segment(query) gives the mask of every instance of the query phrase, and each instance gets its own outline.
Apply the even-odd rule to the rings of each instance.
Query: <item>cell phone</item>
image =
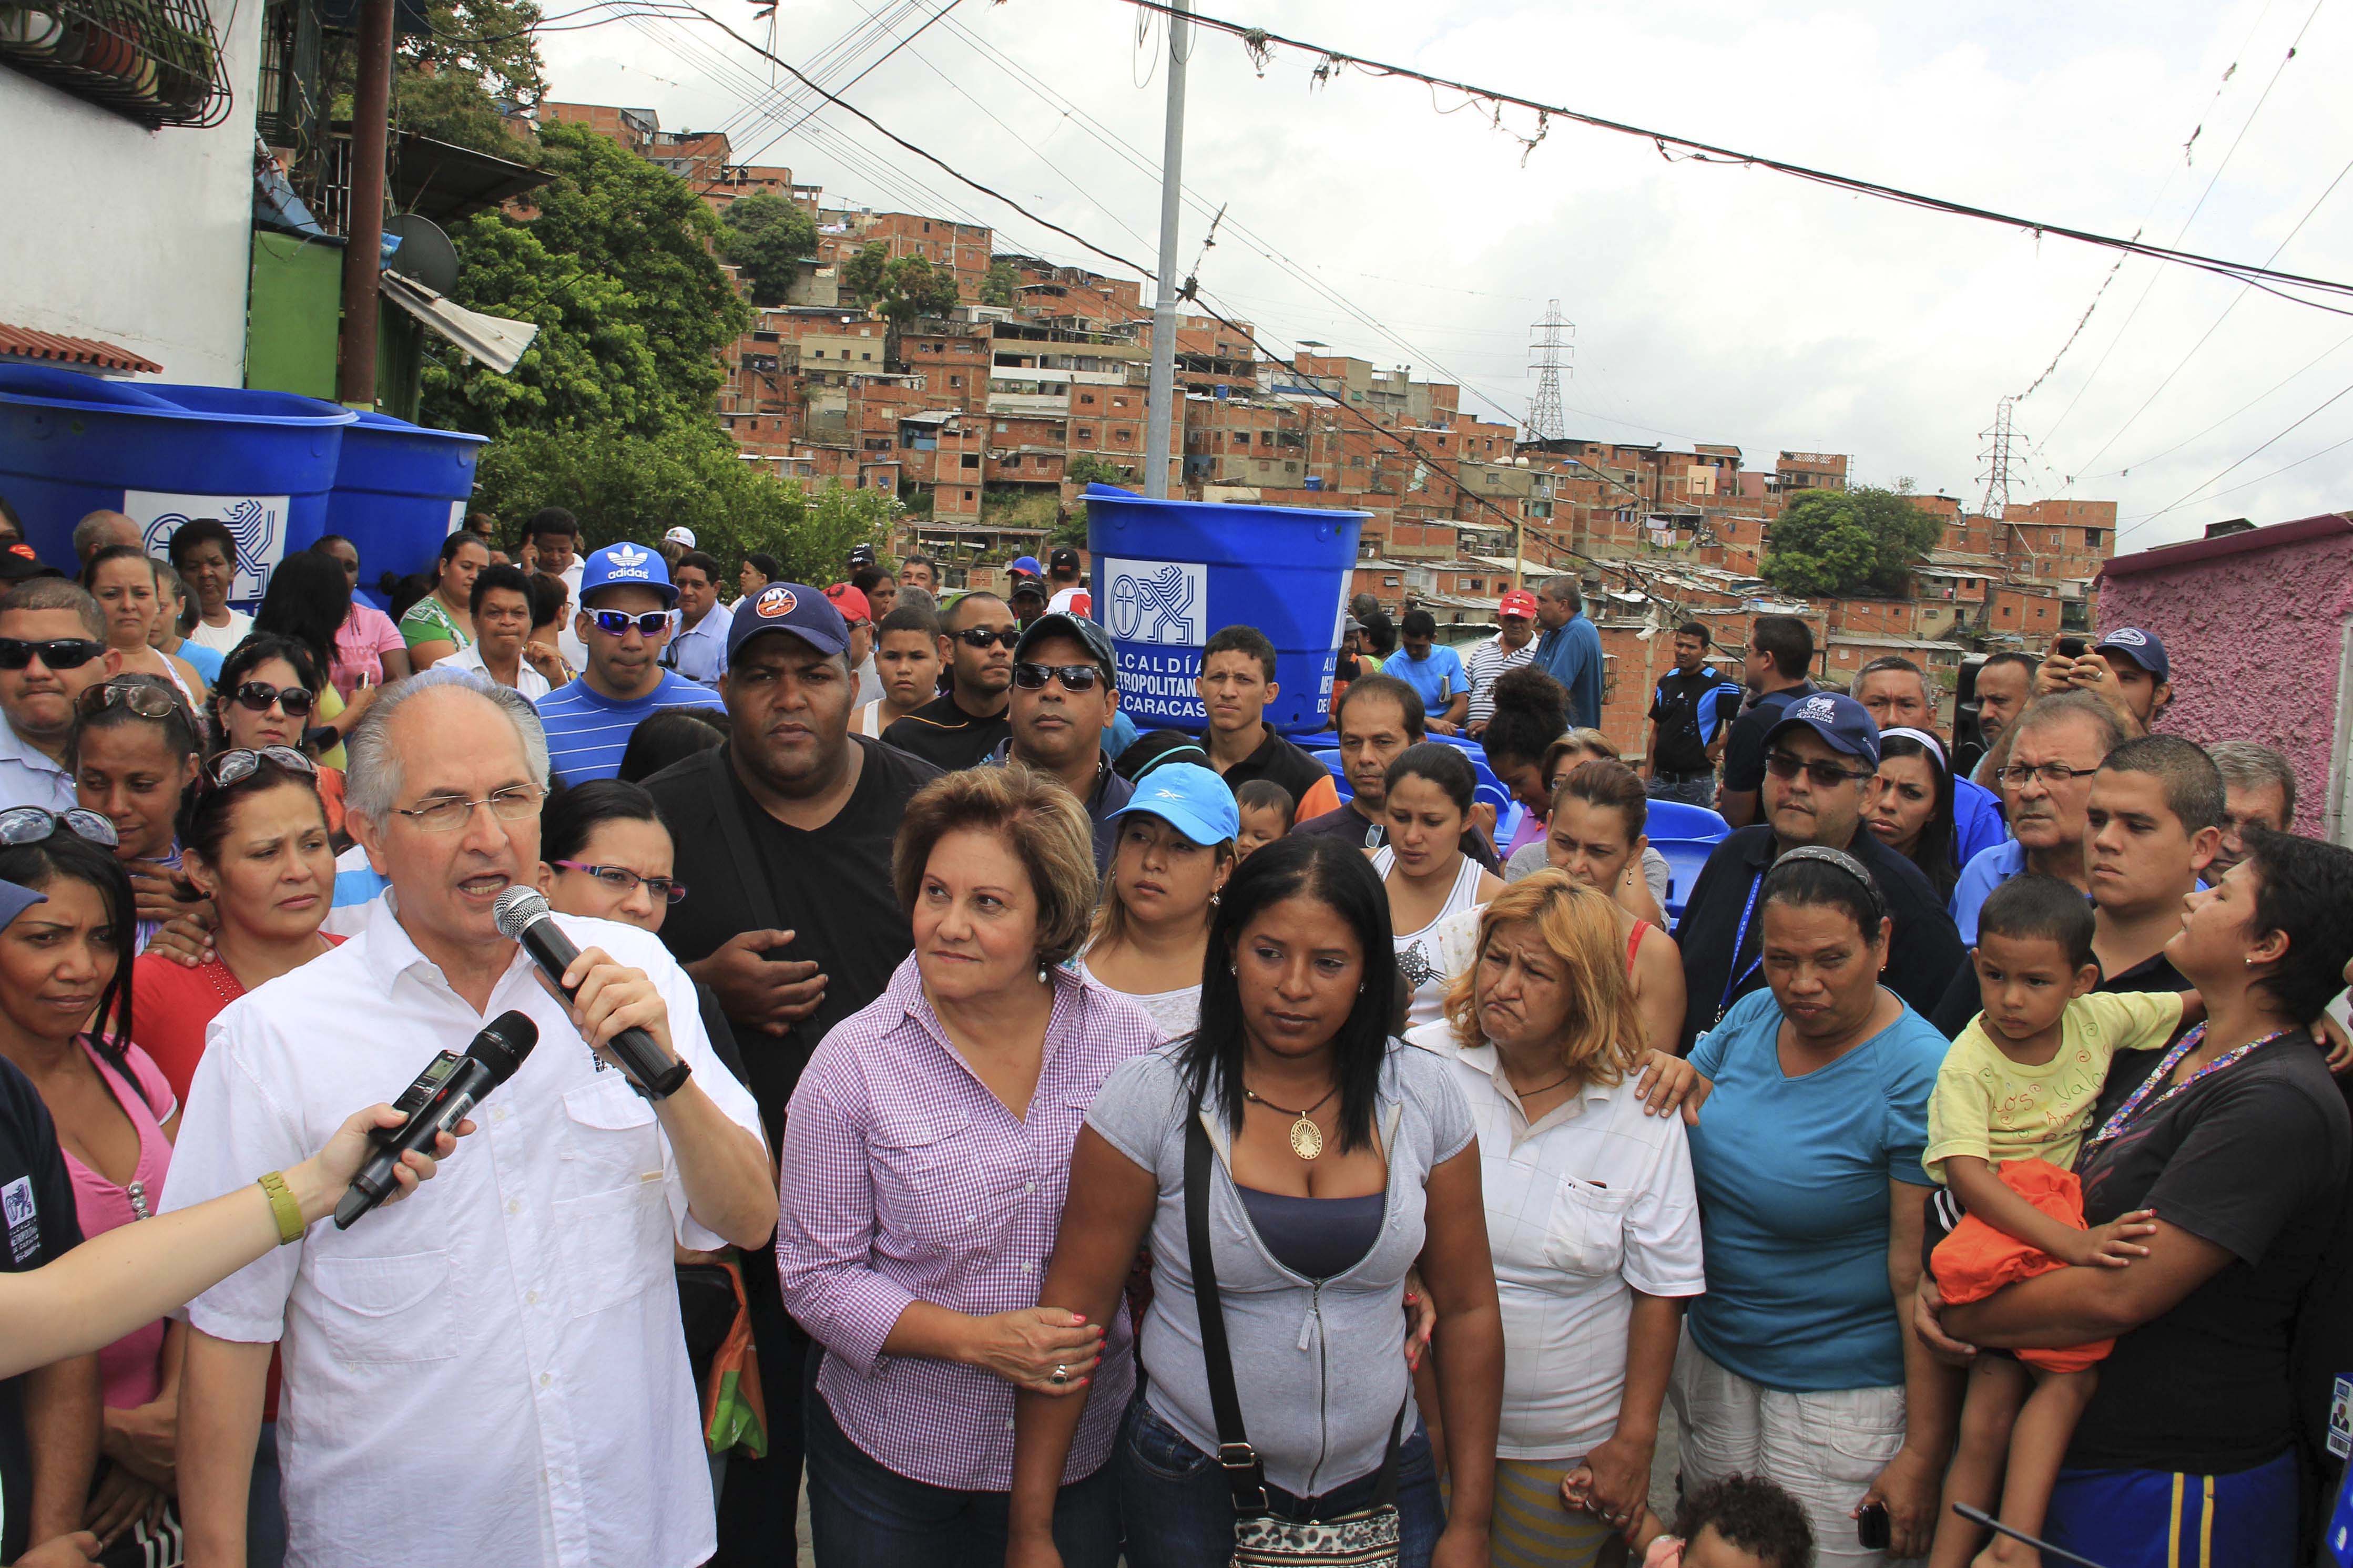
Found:
[[[2088,646],[2084,637],[2065,636],[2056,639],[2053,645],[2055,651],[2071,658],[2081,658],[2087,650]]]
[[[1858,1544],[1864,1550],[1887,1551],[1892,1543],[1892,1520],[1884,1502],[1875,1502],[1862,1509],[1858,1516]]]

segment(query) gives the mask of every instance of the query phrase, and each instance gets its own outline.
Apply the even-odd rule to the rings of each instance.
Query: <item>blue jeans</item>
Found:
[[[814,1559],[820,1568],[1003,1568],[1008,1541],[1008,1493],[940,1488],[902,1477],[870,1458],[839,1427],[814,1381],[814,1355],[802,1413]],[[1092,1476],[1060,1489],[1055,1507],[1054,1539],[1066,1568],[1113,1568],[1120,1554],[1120,1522],[1110,1463]]]
[[[1715,810],[1717,787],[1716,775],[1712,772],[1679,778],[1655,777],[1647,782],[1647,795],[1653,799],[1668,799]]]
[[[1120,1510],[1128,1533],[1126,1554],[1130,1568],[1223,1568],[1232,1558],[1234,1513],[1229,1483],[1211,1455],[1202,1452],[1152,1411],[1140,1394],[1130,1406],[1108,1468],[1116,1473]],[[1428,1433],[1419,1422],[1399,1449],[1398,1502],[1400,1517],[1400,1568],[1427,1568],[1445,1520]],[[1377,1472],[1354,1479],[1316,1499],[1302,1500],[1270,1485],[1267,1489],[1273,1513],[1293,1520],[1329,1519],[1370,1506],[1377,1479]]]

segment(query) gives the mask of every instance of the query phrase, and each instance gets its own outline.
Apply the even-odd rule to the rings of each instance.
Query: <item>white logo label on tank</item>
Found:
[[[229,597],[234,600],[256,600],[262,595],[272,570],[283,559],[290,496],[226,496],[126,490],[121,510],[142,528],[144,544],[150,554],[164,555],[170,537],[190,520],[216,518],[228,529],[237,545]]]
[[[1198,647],[1206,641],[1209,630],[1206,565],[1193,563],[1105,559],[1103,563],[1107,596],[1103,623],[1114,639],[1156,646]]]

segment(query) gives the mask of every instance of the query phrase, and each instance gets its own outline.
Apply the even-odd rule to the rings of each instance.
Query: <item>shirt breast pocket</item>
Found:
[[[899,1256],[944,1257],[988,1248],[997,1238],[1001,1175],[986,1165],[983,1141],[965,1112],[945,1111],[928,1116],[888,1117],[878,1121],[870,1138],[871,1172],[885,1250]]]
[[[346,1364],[420,1363],[448,1359],[457,1354],[456,1326],[461,1320],[451,1257],[445,1248],[386,1257],[318,1256],[310,1265],[310,1281],[319,1299],[319,1321],[336,1360]]]
[[[564,1150],[565,1195],[589,1194],[642,1182],[649,1173],[659,1177],[664,1159],[653,1105],[636,1094],[617,1071],[598,1074],[596,1081],[567,1091],[564,1096],[565,1144]]]
[[[1569,1275],[1596,1279],[1616,1277],[1621,1269],[1624,1251],[1623,1229],[1625,1210],[1631,1195],[1565,1175],[1558,1180],[1546,1249],[1548,1261]]]
[[[562,1282],[574,1316],[586,1315],[635,1297],[657,1281],[670,1279],[671,1224],[655,1110],[615,1073],[606,1073],[596,1081],[565,1094],[568,1195],[553,1204],[554,1221],[567,1278]]]

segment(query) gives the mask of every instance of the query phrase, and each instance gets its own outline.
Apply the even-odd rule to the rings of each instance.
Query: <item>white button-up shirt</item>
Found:
[[[5,719],[0,719],[0,809],[34,805],[60,812],[77,805],[77,797],[71,775],[57,762],[18,735]]]
[[[682,677],[713,688],[727,670],[726,647],[732,626],[732,612],[727,605],[716,604],[691,628],[684,626],[682,615],[674,629],[665,660]]]
[[[216,1339],[282,1342],[281,1448],[291,1568],[336,1568],[396,1560],[413,1568],[529,1564],[691,1568],[715,1552],[714,1500],[677,1303],[671,1243],[705,1250],[725,1243],[691,1217],[673,1154],[649,1105],[593,1055],[521,951],[479,1015],[408,939],[386,897],[356,938],[233,1003],[216,1018],[189,1093],[165,1207],[188,1207],[307,1158],[355,1108],[396,1098],[438,1049],[462,1052],[487,1019],[518,1007],[539,1026],[537,1047],[474,1114],[479,1129],[420,1193],[339,1231],[328,1221],[201,1295],[186,1309],[190,1322]],[[692,984],[650,933],[609,921],[557,917],[573,940],[649,973],[667,1002],[672,1044],[726,1116],[759,1135],[755,1102],[711,1052]]]
[[[544,676],[525,658],[518,658],[517,679],[512,689],[533,702],[549,694],[553,688]],[[480,673],[495,683],[497,679],[488,670],[478,640],[437,663]]]
[[[1694,1184],[1681,1116],[1646,1117],[1630,1072],[1613,1089],[1590,1084],[1530,1125],[1492,1044],[1461,1050],[1443,1022],[1412,1029],[1407,1039],[1451,1057],[1478,1129],[1484,1207],[1505,1333],[1505,1369],[1498,1455],[1512,1459],[1577,1459],[1613,1436],[1624,1386],[1633,1291],[1666,1297],[1696,1297],[1706,1289]]]

